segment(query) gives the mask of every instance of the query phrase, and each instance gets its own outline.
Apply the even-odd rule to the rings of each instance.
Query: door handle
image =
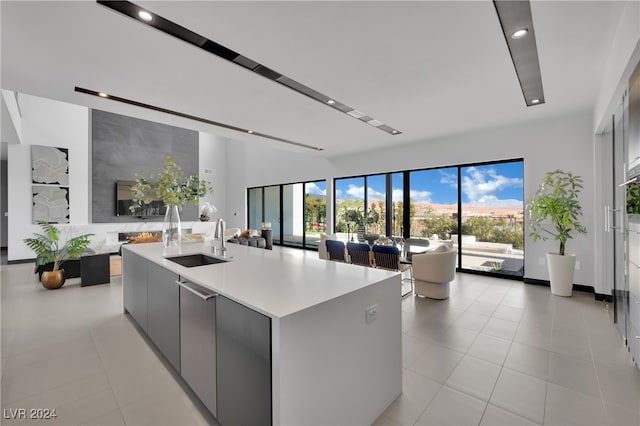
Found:
[[[209,300],[216,297],[218,295],[214,292],[209,292],[205,293],[195,288],[189,283],[185,281],[182,281],[178,280],[174,282],[179,285],[182,288],[190,292],[195,295],[204,300]]]

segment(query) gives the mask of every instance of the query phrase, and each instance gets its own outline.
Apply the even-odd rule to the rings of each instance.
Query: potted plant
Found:
[[[60,267],[68,260],[78,260],[91,241],[89,237],[95,234],[84,234],[67,240],[65,244],[60,247],[59,231],[55,226],[44,221],[37,222],[43,228],[44,234],[35,233],[35,238],[29,238],[23,239],[26,245],[36,253],[38,264],[43,266],[49,263],[53,263],[53,271],[43,271],[41,282],[46,289],[56,289],[61,287],[65,281],[64,270]]]
[[[579,192],[583,187],[581,178],[569,172],[556,170],[546,174],[534,196],[527,206],[530,219],[529,227],[530,235],[534,241],[552,238],[559,242],[559,253],[547,253],[547,260],[552,294],[563,296],[571,296],[576,256],[564,254],[567,241],[577,234],[586,234],[586,229],[580,222],[582,210],[579,200]]]
[[[143,202],[148,204],[153,200],[154,195],[162,200],[166,207],[166,211],[163,226],[163,244],[167,247],[180,245],[181,235],[181,226],[179,214],[179,209],[187,203],[195,205],[199,203],[199,198],[204,196],[212,189],[206,180],[199,180],[198,175],[185,176],[180,166],[171,157],[167,155],[163,172],[156,177],[152,176],[148,178],[141,174],[137,175],[136,184],[132,185],[133,203],[130,209],[134,212],[141,207]]]

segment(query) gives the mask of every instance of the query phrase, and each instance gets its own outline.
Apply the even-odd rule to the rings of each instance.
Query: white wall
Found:
[[[327,159],[315,153],[304,154],[268,149],[250,149],[239,142],[233,149],[237,155],[241,155],[242,161],[236,163],[233,179],[229,179],[230,204],[235,211],[242,212],[246,209],[246,187],[273,184],[286,183],[355,175],[462,164],[516,158],[525,158],[524,180],[525,201],[532,196],[545,172],[560,168],[581,175],[585,182],[585,188],[581,197],[584,213],[583,222],[590,232],[586,237],[581,236],[568,243],[568,251],[577,254],[582,266],[576,273],[575,282],[583,285],[594,286],[593,223],[594,201],[593,193],[594,169],[592,118],[590,110],[581,113],[544,121],[510,126],[468,134],[458,135],[403,146]],[[540,265],[539,260],[549,251],[557,250],[556,244],[551,242],[532,243],[527,235],[525,239],[525,277],[535,279],[548,280],[546,265]],[[242,216],[242,224],[246,227],[246,216]]]
[[[10,183],[8,190],[8,221],[9,225],[8,236],[8,260],[34,258],[33,253],[22,243],[22,239],[30,236],[34,232],[39,230],[38,226],[32,224],[31,145],[42,145],[69,148],[69,157],[70,189],[69,193],[70,209],[70,219],[72,224],[86,224],[88,220],[88,128],[88,108],[26,95],[20,95],[20,103],[22,118],[21,123],[22,143],[8,145],[8,179]]]
[[[200,203],[201,207],[206,201],[213,205],[218,209],[209,220],[213,221],[222,218],[226,220],[227,216],[226,202],[227,192],[227,146],[229,142],[226,138],[216,136],[208,133],[200,132],[199,159],[199,175],[201,179],[207,180],[211,184],[213,191],[201,198]]]

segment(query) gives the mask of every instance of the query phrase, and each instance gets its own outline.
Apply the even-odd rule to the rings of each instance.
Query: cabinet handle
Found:
[[[177,280],[178,281],[175,281],[179,286],[192,293],[200,298],[204,300],[208,300],[216,297],[217,295],[218,294],[212,292],[210,293],[203,293],[190,285],[186,282]]]

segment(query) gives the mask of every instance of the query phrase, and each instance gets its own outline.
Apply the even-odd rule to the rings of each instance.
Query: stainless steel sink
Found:
[[[208,265],[228,262],[228,260],[202,254],[192,254],[194,255],[189,255],[170,257],[166,258],[166,259],[179,264],[185,267],[192,267]]]

